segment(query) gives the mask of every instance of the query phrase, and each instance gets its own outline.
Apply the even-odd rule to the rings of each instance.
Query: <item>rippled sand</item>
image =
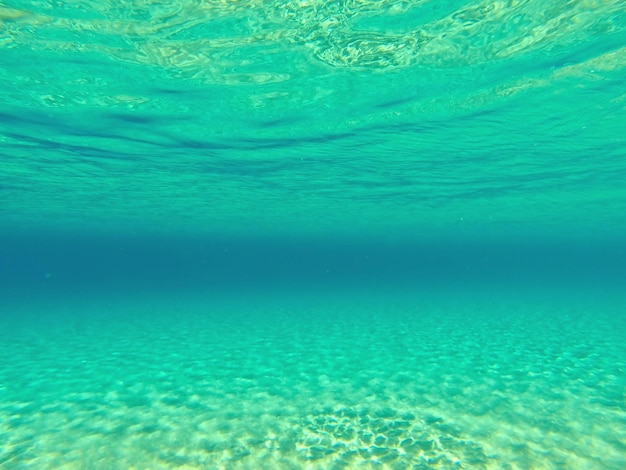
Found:
[[[489,469],[626,468],[626,314],[616,306],[562,305],[493,303],[488,306],[410,302],[395,303],[330,302],[308,307],[304,304],[175,308],[87,309],[5,315],[0,320],[0,468],[135,469],[184,468],[364,468],[413,469],[482,468]]]

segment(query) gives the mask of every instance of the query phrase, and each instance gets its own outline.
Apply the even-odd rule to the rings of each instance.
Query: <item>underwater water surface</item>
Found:
[[[104,0],[38,1],[0,0],[0,469],[140,469],[265,469],[362,468],[407,469],[626,469],[626,5],[623,0],[413,1]]]

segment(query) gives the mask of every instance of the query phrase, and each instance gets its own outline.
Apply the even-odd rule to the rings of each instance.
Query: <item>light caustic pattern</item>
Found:
[[[474,219],[479,224],[579,223],[584,212],[583,226],[623,219],[623,138],[626,10],[621,0],[537,1],[327,1],[31,2],[16,0],[0,5],[0,141],[6,150],[2,176],[11,206],[3,217],[60,221],[61,225],[89,220],[97,224],[117,220],[198,227],[271,230],[281,227],[315,230],[323,224],[326,228],[445,226]]]
[[[372,1],[316,1],[262,2],[244,1],[123,2],[69,2],[58,5],[39,3],[0,7],[4,47],[28,46],[32,48],[80,52],[97,52],[125,62],[160,66],[179,74],[209,83],[261,83],[281,81],[291,78],[288,66],[283,73],[272,71],[244,74],[231,71],[267,64],[267,55],[279,55],[290,49],[296,62],[291,68],[309,63],[309,55],[317,59],[320,65],[384,70],[418,65],[441,67],[476,65],[509,58],[520,58],[542,49],[563,48],[597,35],[610,33],[619,27],[618,14],[624,9],[621,1],[554,1],[549,6],[537,1],[458,1],[445,3],[426,1],[402,2]],[[605,59],[609,67],[623,62],[623,51]]]
[[[203,309],[198,313],[176,310],[168,313],[136,309],[110,314],[82,309],[74,315],[49,316],[50,312],[21,316],[19,322],[1,318],[0,374],[0,467],[5,468],[205,468],[248,469],[267,468],[494,469],[625,468],[624,321],[620,307],[603,311],[571,306],[530,306],[501,303],[492,310],[471,307],[421,306],[416,309],[350,307],[263,309],[240,311]]]

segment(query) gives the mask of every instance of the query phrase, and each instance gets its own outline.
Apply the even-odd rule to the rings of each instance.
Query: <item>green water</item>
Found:
[[[36,1],[0,0],[0,469],[475,469],[626,469],[626,3],[622,0],[281,1],[223,0]]]
[[[580,301],[565,306],[551,301],[513,302],[509,296],[476,303],[470,295],[453,301],[448,294],[413,297],[389,295],[363,301],[354,296],[301,297],[287,302],[258,298],[228,303],[151,300],[111,302],[98,299],[70,308],[22,311],[18,317],[3,317],[0,333],[0,398],[0,468],[244,468],[337,468],[440,469],[467,468],[498,469],[622,468],[624,464],[626,337],[623,303]]]
[[[625,209],[622,184],[626,174],[624,121],[625,9],[622,1],[507,2],[336,2],[314,1],[274,2],[220,1],[150,2],[9,2],[2,5],[0,96],[2,102],[3,190],[2,218],[12,224],[102,226],[201,231],[268,232],[382,231],[463,228],[495,230],[600,226],[623,230]]]

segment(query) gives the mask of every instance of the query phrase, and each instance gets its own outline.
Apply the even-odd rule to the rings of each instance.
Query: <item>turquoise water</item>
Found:
[[[565,468],[621,468],[624,464],[624,371],[626,367],[626,334],[623,303],[588,301],[566,307],[548,301],[515,303],[508,297],[477,303],[467,294],[461,302],[437,295],[412,299],[396,296],[366,300],[337,296],[280,301],[257,297],[228,303],[135,300],[101,301],[2,318],[0,358],[3,362],[0,413],[0,462],[4,468]]]
[[[626,5],[622,0],[488,1],[290,1],[218,0],[61,2],[0,1],[0,469],[270,469],[357,468],[406,469],[626,469],[626,116]]]

